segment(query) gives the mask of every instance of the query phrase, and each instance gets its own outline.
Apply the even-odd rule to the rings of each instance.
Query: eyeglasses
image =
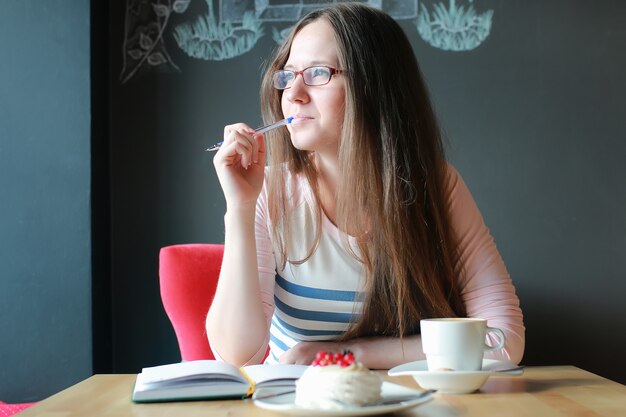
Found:
[[[273,75],[273,83],[275,88],[281,90],[290,88],[296,79],[297,75],[301,75],[305,85],[312,86],[321,86],[329,83],[333,75],[342,73],[343,71],[331,67],[323,66],[311,66],[300,71],[284,70],[277,71]]]

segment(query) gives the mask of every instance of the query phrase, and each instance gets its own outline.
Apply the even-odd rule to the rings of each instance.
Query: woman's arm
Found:
[[[505,349],[486,353],[485,357],[519,363],[523,355],[525,343],[525,331],[520,304],[511,279],[490,233],[470,192],[458,172],[450,165],[449,170],[449,198],[450,216],[453,228],[459,240],[459,263],[456,269],[460,271],[461,290],[468,316],[486,319],[490,327],[500,328],[505,334]],[[489,336],[489,344],[495,344],[493,337]]]
[[[261,299],[256,258],[256,247],[254,231],[254,211],[250,214],[242,210],[238,211],[231,210],[225,214],[225,241],[224,256],[215,296],[207,317],[207,335],[212,348],[219,358],[236,366],[241,366],[249,362],[259,362],[265,352],[264,348],[267,344],[268,328]]]
[[[214,158],[214,163],[226,201],[224,256],[215,296],[207,316],[206,325],[207,335],[213,350],[221,359],[238,366],[252,361],[259,362],[266,351],[262,348],[267,345],[268,325],[262,301],[257,266],[257,250],[255,236],[256,203],[263,185],[265,157],[265,142],[262,136],[253,139],[253,130],[243,124],[226,126],[224,143]]]
[[[402,338],[384,337],[360,338],[342,342],[323,341],[319,342],[300,342],[280,357],[280,363],[297,364],[310,364],[315,357],[316,353],[320,351],[339,352],[346,350],[352,351],[359,362],[371,369],[388,369],[404,363],[425,359],[422,348],[420,335]]]

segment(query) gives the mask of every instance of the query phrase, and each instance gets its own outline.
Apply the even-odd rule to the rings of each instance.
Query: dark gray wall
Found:
[[[21,402],[39,400],[91,375],[92,365],[91,322],[90,218],[89,211],[90,191],[89,2],[54,0],[45,1],[9,0],[0,2],[0,401]]]
[[[626,209],[626,77],[626,3],[617,1],[588,2],[582,1],[519,2],[498,2],[494,19],[500,17],[501,26],[494,25],[492,36],[482,47],[466,56],[422,54],[422,60],[450,142],[449,155],[464,176],[480,207],[516,284],[524,312],[527,329],[526,364],[574,364],[626,384],[626,361],[622,353],[626,348]]]
[[[622,302],[626,289],[626,143],[626,53],[626,2],[618,0],[596,2],[580,1],[477,0],[472,4],[479,10],[494,9],[493,27],[487,41],[470,52],[445,52],[425,44],[410,20],[402,21],[425,73],[448,140],[449,157],[467,181],[493,233],[518,290],[524,311],[527,330],[526,364],[573,364],[626,383],[626,363],[622,353],[626,347],[626,303]],[[275,45],[270,38],[271,28],[249,53],[227,61],[204,61],[187,57],[175,44],[171,29],[182,22],[194,20],[207,9],[203,2],[195,2],[183,15],[172,15],[163,41],[175,66],[142,67],[128,82],[121,84],[124,5],[112,6],[111,183],[113,331],[113,367],[116,372],[134,372],[145,366],[179,360],[175,337],[160,304],[158,289],[158,251],[161,246],[178,243],[223,241],[223,198],[205,147],[220,139],[224,124],[242,120],[256,126],[259,122],[258,91],[261,64]],[[430,9],[434,1],[423,1]]]

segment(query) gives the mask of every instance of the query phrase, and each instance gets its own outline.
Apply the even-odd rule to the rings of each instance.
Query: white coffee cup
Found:
[[[486,319],[474,318],[439,318],[435,319],[424,319],[420,321],[422,345],[427,361],[429,371],[445,370],[462,371],[474,371],[481,370],[484,352],[500,350],[504,347],[505,337],[502,329],[488,327]],[[494,346],[487,346],[485,337],[489,333],[496,333],[499,338],[499,343]]]

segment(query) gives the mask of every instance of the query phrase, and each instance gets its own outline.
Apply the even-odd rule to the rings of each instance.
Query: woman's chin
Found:
[[[313,140],[296,139],[292,137],[291,142],[294,147],[299,150],[306,151],[315,151],[317,147],[320,145]]]
[[[315,137],[300,135],[291,135],[291,142],[294,147],[299,150],[305,151],[328,152],[338,152],[339,140],[334,140],[326,139],[317,135],[313,136]]]

